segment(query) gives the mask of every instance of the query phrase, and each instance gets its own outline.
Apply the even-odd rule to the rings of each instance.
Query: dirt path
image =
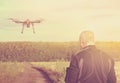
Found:
[[[50,83],[52,82],[48,82],[42,73],[42,72],[36,70],[32,68],[32,67],[29,63],[25,63],[25,70],[22,74],[14,83]]]

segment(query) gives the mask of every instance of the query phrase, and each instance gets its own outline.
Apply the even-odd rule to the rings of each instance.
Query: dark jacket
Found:
[[[88,46],[86,47],[82,50],[73,56],[69,67],[67,69],[66,74],[65,83],[116,83],[116,78],[114,68],[114,63],[113,59],[110,58],[107,54],[100,50],[98,50],[94,45],[92,46]],[[81,65],[80,60],[83,60],[82,65],[82,66]],[[79,68],[81,67],[82,67],[83,68]]]

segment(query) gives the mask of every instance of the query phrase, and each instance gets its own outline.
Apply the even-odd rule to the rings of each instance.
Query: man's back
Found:
[[[116,83],[116,81],[114,69],[114,61],[105,53],[97,49],[96,48],[94,45],[92,46],[88,46],[86,47],[81,51],[73,56],[72,60],[70,64],[69,71],[68,69],[69,76],[66,77],[66,83]],[[83,60],[82,67],[80,63],[80,62],[81,58]],[[83,68],[80,68],[81,67]]]

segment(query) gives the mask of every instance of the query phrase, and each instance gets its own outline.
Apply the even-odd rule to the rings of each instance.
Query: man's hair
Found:
[[[91,31],[83,31],[80,35],[80,40],[81,40],[87,43],[92,42],[94,42],[94,33]]]

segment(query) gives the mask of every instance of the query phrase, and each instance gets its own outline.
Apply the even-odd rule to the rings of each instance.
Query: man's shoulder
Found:
[[[102,57],[104,57],[104,59],[108,59],[113,61],[113,59],[110,55],[110,54],[104,51],[105,50],[98,49],[99,52]]]
[[[87,49],[83,49],[76,51],[73,55],[74,57],[78,57],[79,56],[80,57],[81,55],[81,57],[85,55],[87,53]]]

